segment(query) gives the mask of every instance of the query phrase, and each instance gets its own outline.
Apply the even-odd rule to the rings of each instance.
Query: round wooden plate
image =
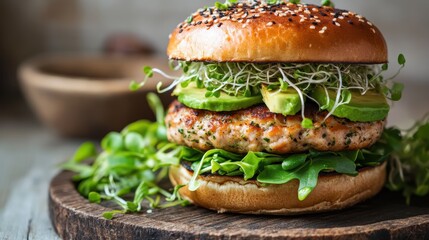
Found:
[[[220,214],[194,206],[154,210],[150,213],[134,214],[128,214],[116,217],[112,220],[106,220],[101,216],[103,212],[111,210],[112,205],[106,205],[91,204],[77,192],[71,178],[73,174],[69,172],[62,172],[51,181],[49,192],[49,205],[51,220],[58,234],[64,239],[263,239],[267,238],[274,239],[348,239],[352,238],[365,239],[429,239],[429,198],[414,199],[413,205],[407,206],[401,195],[387,191],[382,192],[374,198],[349,209],[323,214],[287,217],[281,216],[260,216],[233,214]]]

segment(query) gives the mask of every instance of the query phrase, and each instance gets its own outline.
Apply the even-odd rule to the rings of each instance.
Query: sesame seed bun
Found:
[[[239,2],[227,10],[210,9],[202,9],[193,14],[189,20],[180,24],[171,34],[167,52],[168,56],[172,59],[192,61],[239,62],[290,62],[369,63],[377,64],[387,62],[387,48],[385,40],[378,28],[361,16],[349,11],[313,5],[293,4],[267,5],[263,3],[248,4]]]
[[[261,214],[294,215],[300,214],[331,211],[345,208],[372,197],[378,193],[382,188],[384,184],[386,176],[386,163],[376,167],[368,167],[360,170],[358,176],[354,177],[341,174],[323,174],[319,175],[317,186],[304,201],[299,201],[297,195],[299,182],[295,180],[285,184],[263,186],[255,180],[244,181],[241,177],[232,177],[212,175],[208,176],[199,176],[202,185],[195,191],[189,191],[187,187],[183,187],[179,193],[186,199],[197,205],[220,212],[233,212],[249,214]],[[177,167],[174,166],[170,168],[169,178],[174,185],[183,184],[188,184],[193,173],[181,166]]]

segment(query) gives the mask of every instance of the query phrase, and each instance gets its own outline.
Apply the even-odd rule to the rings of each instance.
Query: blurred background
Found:
[[[142,79],[141,67],[148,63],[162,68],[168,65],[165,54],[169,34],[175,26],[199,7],[214,5],[215,0],[119,0],[0,0],[0,217],[0,226],[15,232],[27,232],[27,222],[20,223],[34,215],[42,226],[39,230],[50,226],[46,208],[47,187],[51,178],[59,169],[55,166],[69,157],[80,143],[89,137],[84,134],[70,134],[70,126],[86,124],[86,128],[77,128],[82,133],[93,133],[96,138],[104,134],[107,128],[118,129],[128,121],[142,117],[150,116],[150,111],[144,105],[144,94],[139,93],[131,94],[127,88],[129,81]],[[406,1],[402,0],[340,0],[334,1],[338,8],[349,9],[361,14],[378,26],[386,38],[390,53],[390,76],[398,69],[396,59],[399,53],[404,53],[408,62],[397,79],[406,85],[402,102],[394,103],[389,119],[389,124],[406,128],[429,111],[429,82],[427,78],[429,66],[429,32],[427,12],[429,8],[429,1],[423,0]],[[28,205],[37,211],[28,211],[18,205],[23,195],[41,196]],[[25,101],[22,89],[26,92],[32,107]],[[18,73],[18,69],[24,62],[28,64]],[[20,87],[19,76],[26,79]],[[39,57],[47,54],[56,54],[47,58]],[[8,214],[15,217],[15,222],[9,219]],[[64,138],[59,135],[73,136],[73,138]],[[90,79],[113,81],[86,81]],[[318,3],[321,1],[308,1],[308,3]],[[38,111],[39,120],[34,116]],[[41,124],[40,118],[44,120],[45,125]],[[37,56],[37,60],[27,61]],[[114,126],[104,124],[114,122]]]
[[[132,34],[142,39],[159,53],[164,54],[168,39],[168,35],[178,22],[184,19],[199,6],[212,5],[216,1],[202,0],[198,1],[188,0],[173,1],[169,0],[93,0],[89,1],[81,0],[0,0],[0,93],[2,98],[20,98],[20,93],[16,77],[16,68],[22,61],[41,53],[54,52],[75,52],[96,53],[101,51],[107,38],[115,34]],[[407,56],[408,64],[400,76],[408,80],[424,81],[427,72],[429,51],[427,44],[429,37],[429,31],[427,13],[429,6],[429,1],[421,0],[413,0],[411,6],[409,1],[399,0],[357,0],[334,1],[339,8],[351,9],[365,16],[377,25],[382,31],[388,42],[391,60],[395,59],[398,53],[402,52]],[[306,2],[318,3],[314,0]]]

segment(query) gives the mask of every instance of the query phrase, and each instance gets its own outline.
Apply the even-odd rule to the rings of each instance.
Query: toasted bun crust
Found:
[[[349,11],[313,5],[295,4],[268,5],[261,3],[249,4],[241,3],[234,5],[227,10],[219,10],[215,8],[207,10],[200,10],[193,14],[191,18],[178,26],[171,35],[167,51],[168,56],[173,59],[192,61],[241,62],[287,62],[374,63],[382,63],[387,62],[387,48],[385,40],[378,28],[361,16]]]
[[[376,167],[366,168],[359,172],[358,176],[354,177],[341,174],[329,174],[319,176],[317,187],[313,191],[304,201],[299,201],[297,195],[299,182],[295,180],[285,184],[263,186],[255,181],[245,181],[241,178],[236,177],[214,176],[200,176],[201,186],[194,192],[189,191],[187,187],[182,188],[180,192],[182,196],[195,204],[221,213],[226,212],[233,212],[249,214],[264,214],[293,215],[329,211],[346,208],[371,197],[377,194],[382,188],[384,184],[386,176],[386,163]],[[188,183],[193,173],[180,166],[180,167],[170,167],[170,180],[175,185]]]

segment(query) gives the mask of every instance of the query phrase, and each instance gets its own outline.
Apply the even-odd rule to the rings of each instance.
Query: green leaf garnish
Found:
[[[86,143],[81,144],[79,148],[76,150],[74,155],[71,160],[72,162],[77,163],[78,163],[84,160],[88,159],[97,155],[97,151],[95,146],[93,143],[89,142],[84,142]]]
[[[399,54],[398,57],[398,61],[399,65],[405,65],[406,61],[405,56],[403,54]]]
[[[143,69],[144,74],[148,77],[150,78],[153,77],[153,71],[152,67],[148,66],[144,66]]]
[[[99,193],[95,192],[90,192],[88,196],[89,201],[92,203],[100,203],[101,201],[101,197]]]
[[[328,0],[322,0],[321,3],[322,7],[323,6],[335,7],[334,3],[332,1]]]
[[[412,196],[427,196],[429,192],[429,116],[428,114],[423,120],[419,121],[411,128],[402,132],[399,129],[393,128],[386,129],[379,143],[391,152],[391,156],[389,162],[389,170],[387,186],[390,190],[397,191],[401,191],[409,205]]]
[[[390,96],[391,100],[395,101],[399,101],[402,97],[402,93],[404,89],[404,84],[400,83],[394,82],[392,88],[390,90]]]
[[[121,134],[120,133],[112,132],[105,137],[103,139],[101,143],[102,148],[106,151],[111,152],[117,152],[123,149],[124,147],[124,140]]]
[[[225,3],[217,2],[215,2],[215,8],[221,10],[226,10],[234,4],[238,2],[238,0],[226,0]]]
[[[282,166],[281,164],[283,170],[287,170],[286,171],[295,169],[300,166],[303,165],[306,160],[308,156],[308,154],[295,154],[288,157],[284,160],[283,159]]]
[[[305,164],[290,170],[283,169],[282,165],[267,165],[257,178],[259,182],[271,184],[284,184],[296,178],[300,183],[298,193],[298,199],[302,201],[307,197],[316,186],[319,173],[323,170],[333,170],[340,173],[351,175],[357,175],[356,166],[354,162],[341,156],[322,156],[309,156],[310,160],[305,162]]]
[[[308,118],[304,118],[301,124],[303,128],[310,129],[314,127],[313,125],[313,121],[312,120]]]
[[[283,0],[267,0],[267,2],[266,0],[267,4],[272,5],[279,4],[283,3]]]
[[[120,210],[114,210],[112,211],[104,212],[103,215],[104,218],[108,220],[109,220],[113,219],[115,215],[122,214],[126,213],[125,212]]]

